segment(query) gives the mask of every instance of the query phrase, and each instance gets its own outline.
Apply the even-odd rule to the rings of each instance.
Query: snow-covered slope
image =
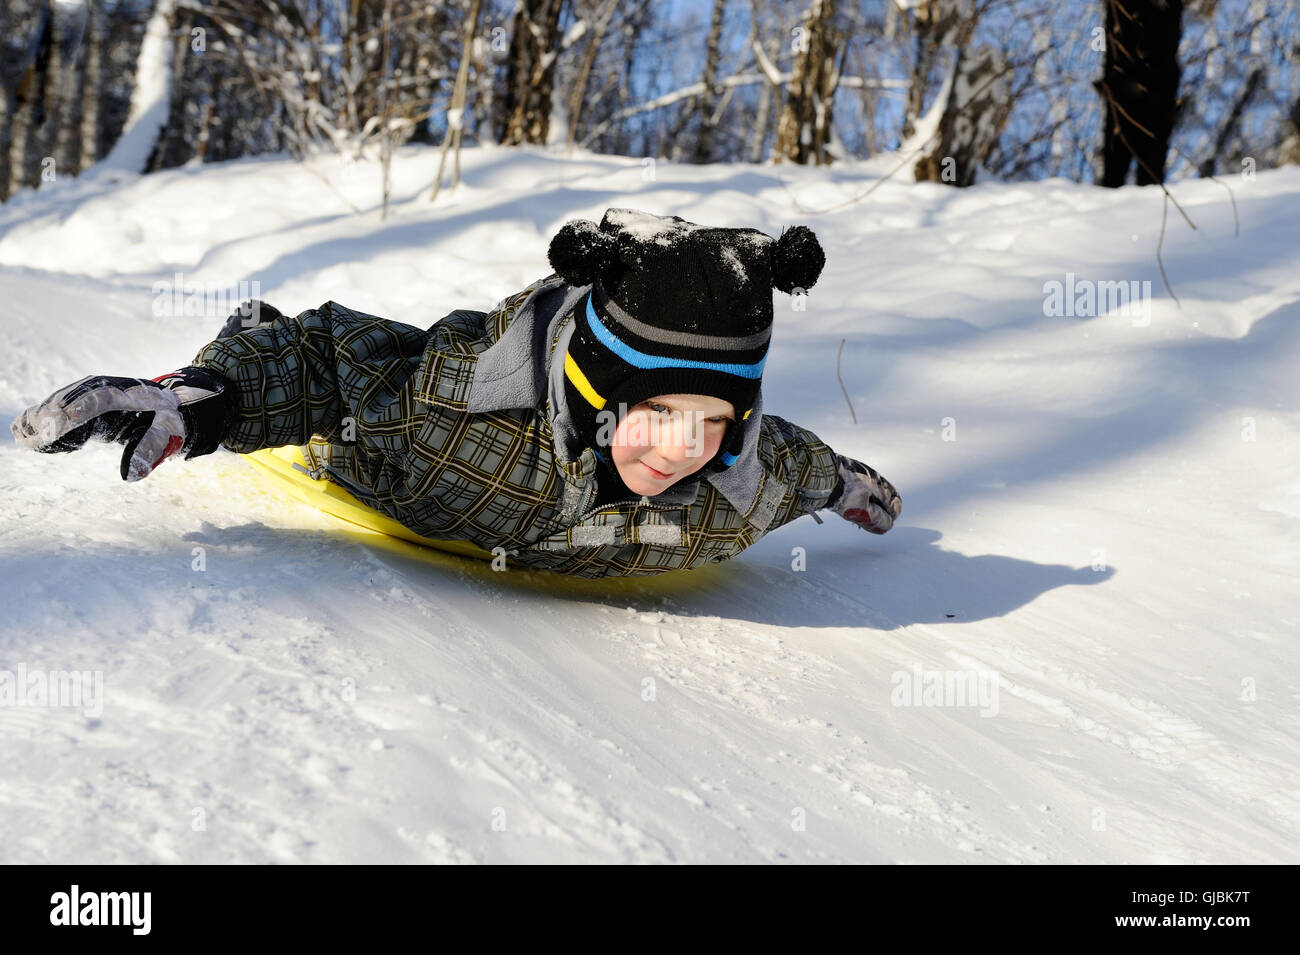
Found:
[[[423,327],[457,306],[484,308],[547,271],[546,244],[563,220],[621,206],[771,232],[801,221],[817,230],[829,261],[803,312],[780,294],[764,404],[882,471],[902,492],[903,519],[886,537],[868,535],[829,513],[784,527],[726,565],[648,580],[578,581],[364,541],[267,488],[236,454],[169,463],[139,485],[118,479],[119,447],[96,444],[73,456],[32,455],[0,436],[0,671],[102,673],[102,706],[0,706],[0,862],[410,861],[1300,862],[1300,524],[1300,168],[1232,181],[1241,230],[1222,186],[1201,180],[1172,187],[1197,231],[1172,212],[1162,254],[1181,308],[1166,295],[1155,258],[1162,194],[1053,181],[956,189],[891,181],[847,206],[897,159],[819,168],[675,165],[541,150],[467,150],[463,188],[430,207],[421,191],[436,168],[435,152],[408,148],[396,158],[394,215],[379,222],[377,171],[272,159],[60,184],[0,206],[3,420],[86,373],[153,376],[187,363],[226,315],[156,316],[154,282],[259,283],[262,296],[288,312],[331,300]],[[1150,315],[1045,316],[1045,282],[1151,281]],[[966,676],[997,692],[981,705],[904,705],[903,690],[935,671]]]

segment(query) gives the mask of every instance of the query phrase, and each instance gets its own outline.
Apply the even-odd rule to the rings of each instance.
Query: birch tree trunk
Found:
[[[958,49],[951,82],[945,84],[946,97],[938,127],[937,141],[914,166],[914,180],[946,183],[960,187],[970,186],[975,182],[978,170],[997,142],[1008,113],[1008,84],[1005,77],[1006,66],[1001,56],[995,49],[985,46],[970,52],[963,43]]]
[[[714,114],[717,100],[715,86],[720,55],[720,43],[726,0],[715,0],[710,28],[706,44],[705,65],[702,80],[704,89],[696,103],[700,121],[700,129],[694,152],[694,162],[707,163],[713,158],[715,125]]]
[[[608,29],[613,14],[618,4],[618,0],[606,0],[597,17],[593,33],[587,43],[579,63],[572,91],[568,103],[568,141],[571,145],[577,139],[577,130],[583,107],[586,101],[590,76]]]
[[[75,175],[79,168],[79,142],[81,125],[78,113],[80,87],[85,66],[83,47],[88,16],[86,0],[76,3],[62,3],[55,6],[55,56],[44,140],[58,175]]]
[[[828,165],[831,158],[826,148],[831,141],[832,105],[839,76],[836,60],[843,39],[833,27],[834,0],[813,0],[796,35],[796,54],[791,78],[777,128],[777,137],[773,158],[777,162],[787,159],[800,164]]]
[[[500,141],[502,145],[545,144],[548,138],[555,65],[560,45],[558,25],[566,0],[518,0],[514,19],[503,103],[504,128]]]
[[[910,25],[915,47],[913,67],[908,90],[902,133],[903,139],[913,136],[926,107],[925,101],[930,78],[943,48],[957,45],[958,34],[969,2],[965,0],[918,0],[910,11]]]
[[[103,69],[104,13],[100,0],[89,0],[84,62],[80,95],[81,107],[79,153],[76,167],[78,172],[89,168],[99,160],[100,140],[100,104],[103,93]]]
[[[24,49],[26,64],[15,69],[19,78],[13,93],[11,140],[8,156],[10,164],[6,196],[11,195],[25,186],[35,186],[39,181],[38,150],[33,148],[36,130],[43,120],[44,94],[52,43],[52,19],[49,7],[45,4]]]
[[[158,0],[147,26],[137,62],[135,85],[127,121],[122,133],[103,163],[104,168],[144,172],[168,116],[170,103],[171,55],[170,31],[177,0]]]
[[[464,122],[464,115],[467,98],[468,72],[475,43],[481,0],[472,0],[470,13],[466,23],[464,39],[450,106],[447,111],[447,128],[440,153],[439,165],[430,197],[430,202],[435,201],[440,192],[448,150],[454,147],[456,153],[452,186],[453,190],[459,183],[459,150]]]

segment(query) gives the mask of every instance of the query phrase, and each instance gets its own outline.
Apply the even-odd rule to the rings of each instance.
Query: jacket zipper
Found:
[[[643,500],[645,496],[625,501],[608,503],[596,506],[577,518],[574,524],[579,523],[596,512],[610,508],[622,507],[627,504],[638,505],[644,508],[664,510],[671,510],[682,509],[690,505],[654,504]]]

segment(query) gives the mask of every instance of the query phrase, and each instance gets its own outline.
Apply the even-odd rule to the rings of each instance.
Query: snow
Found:
[[[1199,228],[1171,215],[1162,255],[1181,308],[1166,294],[1155,259],[1161,192],[1063,182],[983,183],[965,191],[893,177],[861,201],[828,213],[899,164],[897,155],[814,168],[659,164],[646,182],[639,157],[466,148],[461,188],[426,202],[437,148],[402,147],[394,156],[394,215],[380,222],[378,165],[317,158],[310,171],[279,156],[109,180],[59,181],[0,206],[0,277],[6,356],[0,394],[4,419],[90,372],[152,377],[186,363],[226,316],[154,313],[154,282],[225,288],[250,279],[285,312],[334,301],[424,328],[456,306],[484,308],[549,271],[544,251],[562,222],[620,206],[769,233],[803,222],[818,232],[828,264],[800,310],[779,292],[764,405],[878,469],[901,490],[904,513],[889,535],[872,537],[828,512],[781,528],[730,563],[667,577],[599,582],[513,570],[356,537],[269,487],[234,453],[170,462],[136,485],[119,480],[120,447],[94,443],[72,456],[25,453],[1,433],[0,654],[0,765],[0,861],[9,862],[1284,862],[1300,862],[1300,611],[1297,607],[1300,400],[1300,168],[1232,181],[1242,230],[1219,183],[1192,180],[1171,187]],[[1045,285],[1073,281],[1151,282],[1150,315],[1045,316]],[[71,670],[89,674],[76,705],[19,705],[18,669],[47,688]]]
[[[634,243],[673,247],[694,233],[711,228],[711,225],[688,221],[680,222],[665,221],[659,213],[647,214],[645,210],[622,208],[613,208],[605,216],[609,224]],[[768,245],[780,234],[778,229],[777,234],[767,237],[750,232],[736,232],[726,237],[726,244],[718,247],[718,258],[715,265],[726,268],[743,286],[749,279],[749,270],[739,251],[744,248],[748,256],[760,254],[762,247]]]

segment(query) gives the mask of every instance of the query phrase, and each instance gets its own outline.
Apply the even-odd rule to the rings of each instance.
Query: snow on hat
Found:
[[[824,254],[814,233],[804,225],[785,229],[777,240],[756,229],[704,227],[676,216],[658,216],[632,209],[609,208],[599,225],[579,218],[567,221],[551,240],[548,257],[554,271],[571,286],[591,285],[591,291],[576,306],[575,327],[564,362],[566,396],[578,433],[599,454],[609,443],[602,440],[634,405],[659,394],[699,394],[730,401],[736,412],[719,449],[718,467],[730,467],[741,450],[743,427],[758,394],[773,323],[772,288],[789,293],[813,287],[824,265]],[[605,433],[599,428],[605,408],[614,414]]]

